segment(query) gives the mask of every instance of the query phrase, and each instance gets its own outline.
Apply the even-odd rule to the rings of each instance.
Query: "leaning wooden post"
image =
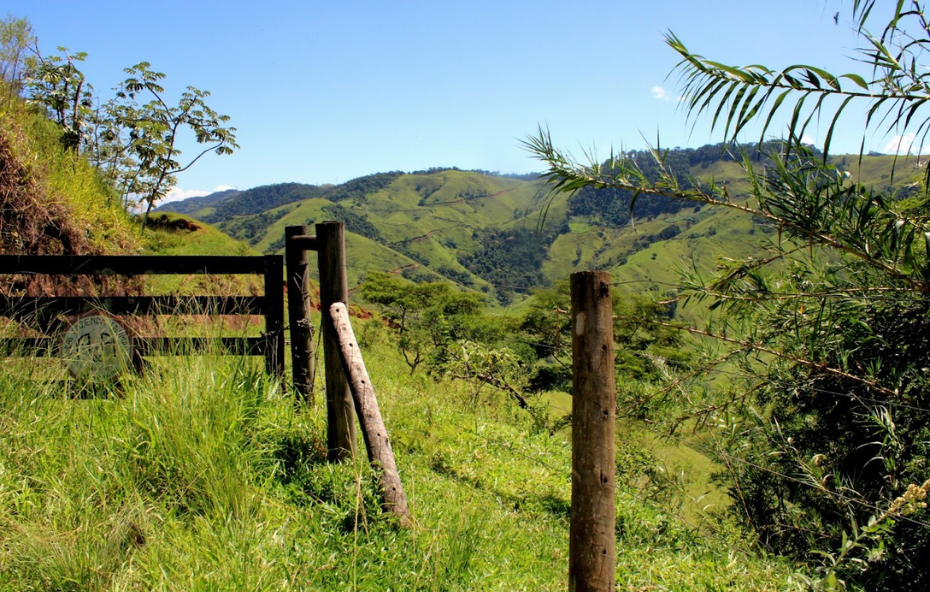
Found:
[[[344,460],[354,454],[355,440],[355,422],[351,392],[341,365],[338,342],[333,325],[330,308],[333,303],[347,303],[347,288],[344,226],[343,222],[324,222],[315,225],[320,279],[320,295],[322,318],[322,335],[324,355],[327,411],[328,459],[332,462]]]
[[[284,292],[283,287],[284,277],[284,268],[282,256],[277,255],[265,255],[264,260],[264,289],[266,326],[265,331],[265,358],[266,372],[275,376],[279,379],[283,379],[284,373]]]
[[[610,275],[604,272],[587,271],[571,274],[571,307],[573,388],[572,421],[572,495],[569,552],[569,591],[574,592],[615,591],[615,422],[616,410],[612,307]]]
[[[383,496],[384,509],[397,517],[403,527],[412,524],[407,501],[399,475],[387,432],[379,408],[378,403],[352,329],[346,305],[342,303],[335,303],[329,308],[339,342],[340,356],[343,368],[348,378],[369,459],[376,470],[380,471],[379,480]]]
[[[314,358],[313,353],[313,333],[310,318],[310,290],[308,268],[308,248],[315,248],[315,243],[308,240],[315,238],[308,236],[308,226],[302,225],[285,227],[285,257],[286,261],[288,308],[291,342],[292,380],[297,401],[313,403]]]

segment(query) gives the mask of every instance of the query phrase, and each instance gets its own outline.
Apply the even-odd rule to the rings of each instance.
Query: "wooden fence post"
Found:
[[[265,255],[264,260],[264,289],[266,310],[265,345],[265,352],[266,372],[282,380],[284,373],[284,313],[283,292],[284,270],[283,259],[278,255]]]
[[[287,282],[288,312],[291,342],[292,378],[296,399],[301,402],[313,402],[313,382],[315,374],[313,351],[313,333],[309,315],[310,307],[310,292],[308,268],[309,259],[306,246],[294,237],[307,237],[309,227],[302,225],[285,227],[285,251]]]
[[[572,492],[569,555],[569,592],[603,592],[615,590],[616,547],[615,526],[615,427],[616,409],[612,306],[610,275],[604,272],[587,271],[571,274],[571,294],[573,393],[572,416]]]
[[[350,389],[340,361],[338,341],[333,324],[330,308],[333,303],[339,302],[347,304],[348,290],[347,286],[344,226],[343,222],[324,222],[315,225],[319,266],[322,321],[322,335],[324,354],[327,412],[328,458],[331,462],[340,461],[354,454],[355,438],[355,420]]]
[[[408,504],[400,478],[386,428],[381,415],[375,393],[368,374],[350,323],[347,307],[341,303],[334,303],[330,309],[334,325],[339,342],[341,362],[349,382],[370,463],[379,471],[379,482],[382,492],[384,510],[393,514],[402,526],[411,526],[411,519]]]

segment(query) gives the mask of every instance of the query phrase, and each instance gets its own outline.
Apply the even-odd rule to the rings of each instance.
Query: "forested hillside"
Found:
[[[381,173],[355,179],[344,184],[320,186],[286,183],[217,194],[166,204],[160,210],[183,212],[210,223],[263,252],[282,252],[285,226],[335,220],[347,223],[350,283],[357,286],[371,272],[395,273],[418,281],[446,279],[467,290],[475,290],[506,306],[522,300],[535,289],[550,286],[579,269],[605,269],[634,291],[663,290],[677,281],[677,271],[684,262],[694,262],[699,270],[711,270],[718,256],[741,257],[757,251],[772,227],[717,211],[703,210],[701,205],[655,195],[638,195],[626,190],[583,188],[572,196],[550,194],[539,179],[450,168],[407,173]],[[733,199],[745,198],[749,185],[740,164],[745,157],[761,170],[770,163],[767,152],[778,148],[775,142],[742,151],[722,144],[666,150],[657,155],[645,150],[627,153],[651,181],[658,179],[660,164],[672,171],[682,189],[713,181],[728,188]],[[865,184],[906,197],[920,180],[915,160],[898,162],[892,179],[893,156],[871,155],[832,157],[833,161]]]

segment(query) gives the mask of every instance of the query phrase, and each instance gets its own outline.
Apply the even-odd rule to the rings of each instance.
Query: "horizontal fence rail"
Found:
[[[140,275],[203,274],[220,275],[229,274],[260,275],[265,273],[265,257],[259,256],[60,256],[27,255],[0,255],[0,274],[38,274],[74,276],[79,275],[122,275],[129,276]]]
[[[134,349],[142,356],[169,355],[182,355],[211,353],[258,356],[264,356],[266,352],[266,339],[262,337],[250,337],[246,338],[232,337],[207,338],[199,337],[184,338],[172,337],[137,337],[132,340]],[[8,356],[26,354],[36,357],[46,357],[59,355],[60,341],[52,337],[12,338],[0,339],[0,355]]]
[[[266,306],[266,298],[257,296],[144,296],[120,297],[13,297],[0,295],[0,316],[5,316],[19,320],[28,320],[34,316],[47,311],[67,315],[82,314],[97,310],[105,310],[115,315],[234,315],[263,314]]]
[[[137,356],[211,353],[264,356],[268,373],[282,377],[284,353],[284,259],[279,255],[251,256],[66,256],[0,255],[0,275],[56,275],[73,277],[83,275],[118,275],[130,277],[145,275],[264,275],[264,296],[102,296],[92,297],[70,296],[0,296],[0,316],[28,325],[34,324],[45,330],[60,324],[56,318],[102,311],[117,316],[202,315],[261,315],[265,317],[265,334],[261,337],[198,338],[133,336],[133,348]],[[54,336],[0,339],[0,356],[56,356],[61,343]]]

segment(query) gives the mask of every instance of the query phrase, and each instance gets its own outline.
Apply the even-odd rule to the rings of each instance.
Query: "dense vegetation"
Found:
[[[483,277],[496,288],[498,297],[503,302],[508,302],[514,292],[527,294],[534,288],[543,286],[546,282],[541,272],[542,264],[545,258],[548,245],[554,239],[553,235],[542,234],[531,228],[515,227],[510,229],[487,229],[474,232],[473,238],[481,247],[479,251],[459,257],[459,262],[473,274]]]
[[[573,216],[582,216],[597,220],[606,226],[621,227],[629,224],[634,215],[640,218],[654,218],[659,215],[676,212],[685,207],[699,208],[700,204],[692,204],[659,195],[635,195],[633,191],[619,188],[608,188],[596,189],[592,186],[586,186],[571,195],[568,202],[568,213]],[[690,173],[692,164],[687,150],[674,149],[663,153],[663,163],[673,174],[677,183],[684,188],[691,188],[692,180]],[[633,151],[623,156],[637,163],[642,169],[646,178],[653,182],[658,181],[660,170],[652,154],[647,151]],[[716,162],[724,159],[728,156],[723,147],[709,146],[710,155],[706,149],[701,152],[703,157],[717,157],[709,162]],[[698,161],[702,164],[708,161]]]
[[[352,200],[356,202],[361,202],[369,195],[387,187],[397,178],[403,174],[400,170],[395,172],[381,173],[360,177],[349,181],[333,188],[332,192],[326,197],[335,202]]]
[[[290,211],[286,208],[279,208],[274,210],[266,210],[257,215],[243,218],[235,218],[223,223],[217,224],[217,227],[234,238],[245,241],[252,245],[256,244],[264,234],[264,229],[287,214]]]
[[[377,242],[382,242],[383,239],[377,227],[369,221],[365,215],[359,214],[352,210],[337,204],[324,206],[323,211],[326,215],[326,220],[339,221],[344,222],[346,231],[360,235]]]
[[[922,1],[882,5],[888,16],[880,37],[869,34],[879,6],[873,1],[854,2],[853,15],[864,46],[858,58],[874,68],[871,81],[855,73],[838,76],[812,66],[796,65],[779,72],[760,65],[736,68],[695,55],[672,33],[666,41],[680,55],[685,104],[695,113],[712,112],[730,139],[745,125],[760,119],[763,136],[781,102],[795,102],[787,137],[762,167],[746,156],[741,164],[750,182],[749,200],[735,198],[725,185],[683,184],[660,150],[652,154],[659,178],[626,154],[608,163],[579,163],[555,147],[544,129],[527,144],[549,167],[549,178],[555,189],[572,193],[587,187],[601,187],[743,212],[778,228],[778,237],[765,254],[729,261],[711,278],[693,269],[683,296],[703,301],[719,313],[686,330],[713,340],[701,373],[723,371],[723,377],[670,426],[672,433],[684,422],[708,427],[721,468],[719,475],[734,500],[731,510],[765,547],[798,560],[820,562],[810,583],[816,588],[882,590],[925,589],[930,583],[930,570],[922,558],[930,552],[930,530],[926,500],[930,487],[927,470],[930,388],[923,350],[927,327],[930,256],[930,192],[925,184],[898,195],[866,184],[827,158],[834,129],[845,106],[857,101],[867,107],[866,131],[878,120],[892,122],[890,129],[903,135],[911,125],[925,137],[930,118],[922,108],[930,91],[923,66],[930,43]],[[800,144],[808,124],[821,116],[830,121],[822,154]],[[822,99],[828,96],[842,98],[833,109]]]

